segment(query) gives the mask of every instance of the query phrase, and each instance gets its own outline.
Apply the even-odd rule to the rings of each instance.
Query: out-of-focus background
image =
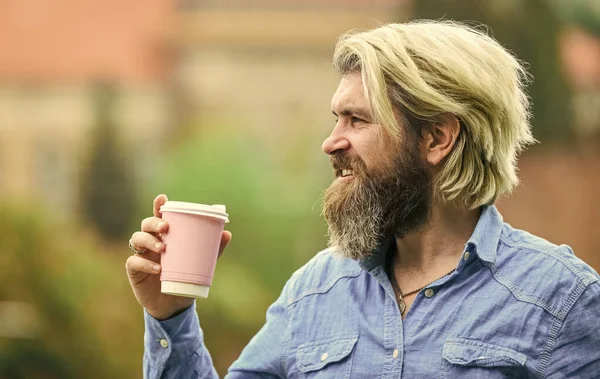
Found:
[[[600,208],[597,204],[600,191],[600,2],[596,0],[191,0],[103,0],[63,1],[1,0],[0,5],[0,319],[0,378],[140,378],[143,343],[142,311],[130,291],[124,270],[129,236],[150,213],[154,195],[165,192],[174,200],[227,204],[234,238],[218,265],[210,298],[197,304],[208,346],[221,375],[264,321],[264,313],[292,272],[325,246],[325,225],[320,216],[320,194],[332,179],[329,164],[319,145],[334,126],[329,104],[339,79],[329,66],[335,39],[348,29],[369,28],[383,22],[442,17],[488,24],[494,36],[528,63],[535,80],[529,91],[534,103],[534,134],[541,142],[520,157],[521,188],[498,204],[508,222],[558,243],[566,243],[595,268],[600,270]]]

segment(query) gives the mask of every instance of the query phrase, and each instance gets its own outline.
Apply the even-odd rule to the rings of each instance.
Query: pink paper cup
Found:
[[[166,245],[166,250],[161,256],[161,292],[172,295],[196,298],[207,298],[211,286],[225,223],[230,222],[224,205],[207,205],[174,201],[167,201],[161,208],[162,218],[169,223],[168,231],[162,235],[162,239]]]

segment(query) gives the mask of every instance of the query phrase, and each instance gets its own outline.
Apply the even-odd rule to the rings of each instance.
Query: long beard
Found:
[[[325,192],[323,200],[323,214],[328,224],[329,245],[336,248],[337,252],[344,257],[359,260],[365,259],[373,255],[385,239],[393,235],[401,237],[425,224],[429,217],[431,204],[431,180],[429,170],[420,159],[417,152],[409,152],[403,157],[398,153],[388,172],[369,174],[362,160],[343,155],[330,157],[334,169],[353,168],[354,178],[349,181],[335,180]]]

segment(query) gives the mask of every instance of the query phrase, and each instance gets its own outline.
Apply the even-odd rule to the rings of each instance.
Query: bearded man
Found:
[[[493,203],[516,186],[516,155],[533,140],[529,123],[529,101],[524,89],[529,77],[518,60],[485,33],[454,22],[422,21],[385,25],[369,31],[344,35],[336,45],[333,62],[342,79],[330,105],[337,119],[331,135],[323,143],[323,151],[330,156],[336,179],[325,193],[323,213],[329,226],[330,248],[319,253],[289,279],[277,301],[268,309],[266,323],[230,368],[227,378],[585,378],[600,377],[600,276],[564,245],[558,246],[506,224]],[[157,211],[167,198],[159,195],[154,204],[154,216],[142,221],[142,230],[134,234],[129,242],[138,253],[127,259],[127,271],[135,295],[145,309],[145,339],[144,370],[145,378],[217,378],[192,301],[159,293],[158,270],[152,268],[165,247],[159,236],[169,228]],[[232,236],[224,231],[221,252]]]

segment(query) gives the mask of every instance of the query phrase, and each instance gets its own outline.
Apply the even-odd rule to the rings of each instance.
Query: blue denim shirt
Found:
[[[496,207],[485,207],[474,232],[467,243],[454,273],[433,283],[418,294],[404,320],[400,316],[396,298],[383,266],[382,253],[362,262],[339,258],[329,250],[322,251],[290,277],[277,301],[268,308],[265,325],[250,342],[230,368],[226,378],[472,378],[600,378],[600,278],[596,272],[573,254],[568,246],[557,246],[504,223]],[[205,346],[194,306],[176,317],[161,323],[145,313],[144,378],[217,378],[210,356]]]

